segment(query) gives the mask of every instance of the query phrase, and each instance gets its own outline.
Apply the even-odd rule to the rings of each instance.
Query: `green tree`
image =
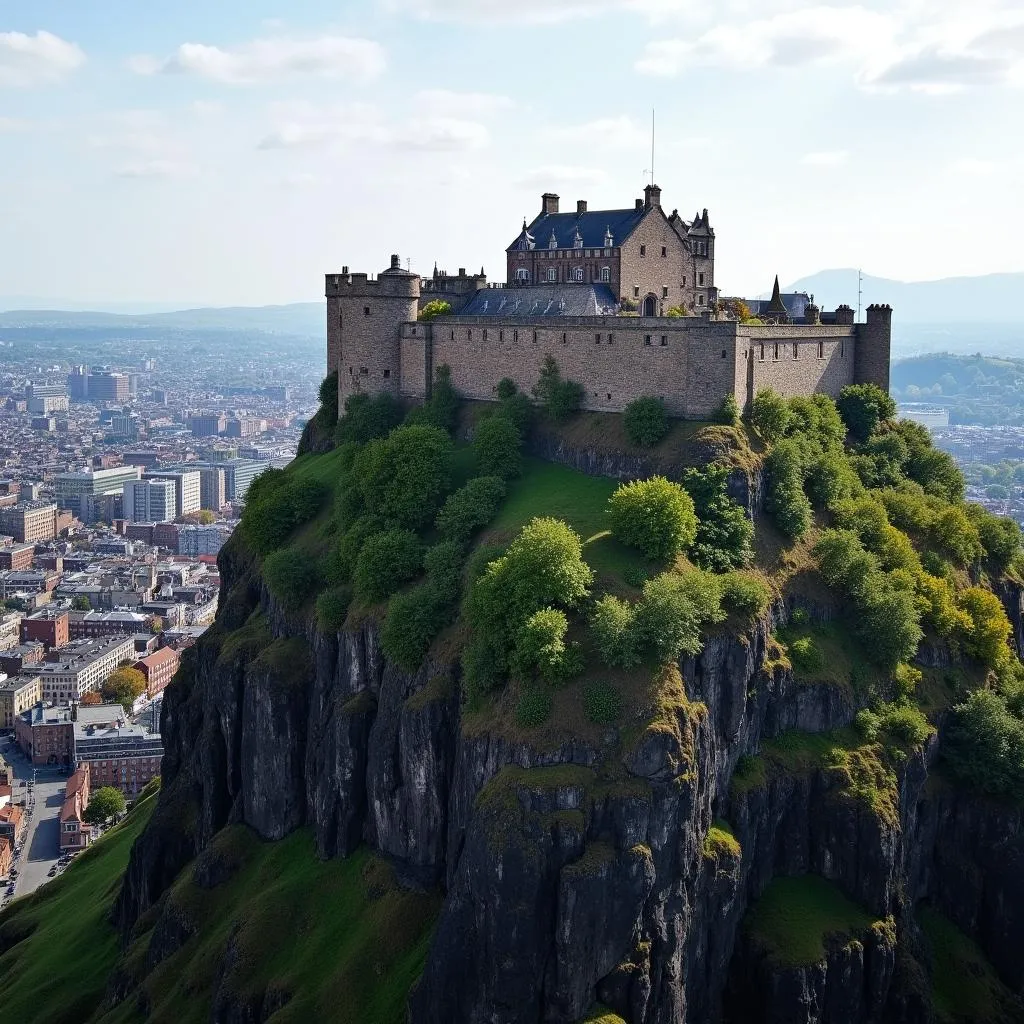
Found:
[[[435,299],[426,303],[420,311],[417,318],[421,322],[429,322],[439,317],[450,316],[452,312],[452,307],[448,301]]]
[[[645,447],[652,447],[660,442],[668,432],[669,426],[668,418],[664,403],[660,398],[644,396],[631,402],[626,406],[623,417],[623,423],[627,436],[634,444]]]
[[[159,616],[153,616],[153,617],[150,623],[150,632],[154,635],[160,634],[164,629],[164,620]]]
[[[778,443],[766,459],[765,466],[768,483],[765,507],[781,531],[790,538],[798,538],[806,532],[812,522],[812,508],[803,486],[802,448],[795,439],[787,439]]]
[[[101,824],[124,813],[126,804],[123,794],[117,789],[111,786],[106,786],[98,789],[91,794],[88,804],[82,818],[89,824]]]
[[[640,664],[642,659],[637,632],[635,628],[635,606],[612,595],[604,595],[595,603],[590,622],[596,645],[603,662],[610,667],[632,668]]]
[[[363,604],[375,604],[386,599],[403,585],[418,576],[422,568],[423,556],[422,546],[415,533],[407,530],[390,530],[374,535],[366,540],[356,561],[353,580],[357,597]]]
[[[734,394],[728,393],[724,398],[714,416],[715,421],[722,424],[734,426],[740,425],[741,417],[740,409]]]
[[[72,599],[71,606],[74,610],[83,611],[87,611],[91,610],[91,604],[87,596],[81,595],[75,595]]]
[[[667,562],[689,547],[696,537],[698,525],[693,500],[683,487],[662,477],[654,477],[648,480],[620,485],[608,501],[613,534],[624,543],[638,549],[648,558]]]
[[[476,530],[488,524],[495,516],[506,493],[506,485],[498,475],[473,478],[462,488],[449,495],[436,518],[435,524],[442,537],[464,543],[468,542]]]
[[[473,447],[478,470],[482,475],[510,479],[519,475],[522,470],[521,435],[512,421],[500,415],[492,415],[481,420],[476,428],[473,440]]]
[[[390,395],[384,394],[372,396],[362,391],[349,396],[345,404],[345,414],[337,424],[336,439],[339,444],[352,443],[362,445],[374,439],[387,436],[403,419],[403,410],[398,401]]]
[[[538,381],[533,390],[534,397],[542,403],[550,417],[557,422],[562,422],[578,411],[582,404],[583,388],[578,382],[562,379],[558,365],[553,356],[548,353],[543,360]]]
[[[849,385],[842,389],[837,404],[839,411],[852,439],[860,444],[867,441],[881,422],[892,419],[897,411],[895,401],[875,383]]]
[[[564,611],[548,607],[537,611],[526,620],[516,635],[511,662],[513,672],[527,680],[535,674],[546,682],[553,683],[558,679],[567,651],[565,640],[568,630],[568,621]]]
[[[640,649],[653,655],[658,662],[675,661],[684,655],[695,656],[702,648],[701,634],[705,625],[720,621],[725,617],[721,609],[721,588],[715,576],[697,569],[683,574],[665,573],[645,582],[642,598],[635,610],[634,625]]]
[[[936,515],[929,528],[929,539],[942,553],[961,566],[971,565],[983,555],[979,531],[962,506],[948,506]]]
[[[955,775],[965,782],[993,795],[1009,798],[1019,803],[1024,792],[1024,723],[1011,713],[1004,698],[991,690],[979,689],[970,694],[967,700],[954,708],[954,713],[943,738],[941,753]]]
[[[414,408],[406,418],[406,424],[422,424],[440,428],[450,433],[454,432],[458,423],[458,416],[461,399],[451,382],[451,369],[446,363],[437,368],[429,399],[421,406]]]
[[[980,587],[970,587],[959,595],[959,605],[969,618],[971,625],[965,637],[963,646],[967,653],[976,658],[989,668],[997,670],[1005,666],[1011,658],[1009,643],[1013,634],[1012,626],[1000,601],[994,594]]]
[[[747,565],[753,558],[754,527],[745,510],[729,496],[727,491],[729,471],[725,466],[713,463],[701,469],[688,469],[684,475],[683,485],[693,500],[698,525],[694,541],[690,547],[690,557],[701,568],[722,572]]]
[[[354,468],[367,511],[397,526],[419,529],[433,520],[450,485],[452,461],[454,448],[450,436],[440,428],[423,425],[411,425],[397,428],[385,438],[375,440],[365,447],[357,457]]]
[[[288,611],[298,611],[315,592],[320,582],[320,566],[313,556],[307,552],[290,549],[284,549],[273,553],[265,559],[263,567],[263,576],[271,592]]]
[[[786,434],[792,420],[792,415],[788,404],[785,399],[769,388],[765,388],[758,392],[752,403],[750,419],[754,429],[763,440],[770,444],[780,441]]]
[[[146,679],[142,672],[137,669],[129,667],[120,667],[111,673],[103,684],[101,690],[102,695],[106,701],[120,703],[127,713],[131,712],[136,699],[146,690]]]

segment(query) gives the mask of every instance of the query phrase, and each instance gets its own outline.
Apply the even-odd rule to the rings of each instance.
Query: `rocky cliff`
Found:
[[[880,771],[851,753],[843,764],[753,757],[784,735],[824,733],[850,725],[858,704],[848,687],[797,684],[790,670],[765,662],[771,631],[788,613],[783,603],[749,631],[712,636],[701,655],[658,679],[642,717],[586,738],[558,734],[536,743],[510,729],[464,721],[452,665],[431,659],[410,675],[385,662],[373,620],[336,635],[323,635],[306,619],[286,616],[263,586],[254,561],[234,543],[223,553],[224,596],[216,625],[188,655],[163,704],[164,784],[157,813],[134,849],[116,912],[126,938],[140,919],[156,920],[146,957],[150,966],[173,953],[191,935],[189,923],[162,898],[182,870],[229,824],[243,822],[269,841],[309,825],[321,858],[347,857],[363,842],[390,860],[406,886],[441,887],[445,897],[424,972],[408,1001],[411,1022],[578,1022],[597,1001],[632,1024],[680,1024],[724,1019],[823,1022],[922,1021],[933,1020],[927,982],[928,965],[914,911],[924,902],[938,909],[980,946],[1009,990],[1024,995],[1024,819],[1018,810],[996,807],[934,778],[935,739],[874,784],[883,800],[867,799],[859,771]],[[832,883],[874,923],[861,935],[833,936],[814,963],[781,963],[743,922],[774,879],[809,874]],[[246,1020],[264,1020],[288,995],[247,1002]],[[708,847],[715,818],[731,822],[735,846]],[[1021,592],[1009,588],[1004,597],[1020,619]]]

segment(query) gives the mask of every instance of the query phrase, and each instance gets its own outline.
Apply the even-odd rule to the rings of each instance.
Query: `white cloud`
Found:
[[[421,90],[415,97],[415,101],[418,106],[432,114],[440,116],[464,116],[468,115],[479,116],[491,114],[514,107],[514,101],[505,95],[475,92],[461,92],[439,89]]]
[[[655,20],[668,16],[687,15],[703,11],[703,7],[694,0],[517,0],[513,2],[506,0],[379,0],[381,6],[394,14],[432,21],[471,24],[551,24],[623,13],[641,13]]]
[[[130,59],[129,66],[139,74],[190,74],[228,84],[250,84],[299,75],[364,80],[375,78],[383,72],[386,62],[383,47],[371,40],[338,36],[325,36],[309,40],[277,39],[256,40],[230,49],[199,43],[183,43],[173,55],[163,60],[148,56],[140,56]]]
[[[640,127],[627,116],[612,116],[572,126],[553,126],[545,130],[544,135],[550,139],[572,145],[583,145],[587,146],[602,145],[628,149],[641,147],[650,147],[650,129]]]
[[[551,190],[568,186],[595,186],[603,184],[607,179],[607,173],[600,169],[576,166],[552,165],[537,168],[516,179],[514,184],[522,188]]]
[[[482,149],[489,143],[490,137],[485,126],[476,122],[454,118],[436,117],[413,121],[403,129],[394,130],[389,143],[397,148],[433,152],[457,152]]]
[[[144,160],[132,161],[115,167],[113,172],[116,177],[131,179],[163,179],[189,177],[194,176],[198,170],[192,163],[163,159]]]
[[[26,87],[60,81],[83,64],[86,58],[79,46],[46,31],[39,31],[33,36],[18,32],[0,33],[0,86]]]
[[[859,7],[834,7],[820,6],[779,13],[772,17],[742,22],[721,23],[692,38],[665,39],[648,43],[644,54],[636,63],[637,71],[651,75],[672,76],[692,67],[718,66],[742,69],[753,69],[770,66],[791,68],[846,59],[860,59],[889,46],[895,27],[891,17]]]
[[[821,151],[809,152],[803,155],[800,162],[805,165],[823,167],[832,167],[841,165],[846,163],[848,159],[848,152],[844,150],[833,150],[831,151]]]

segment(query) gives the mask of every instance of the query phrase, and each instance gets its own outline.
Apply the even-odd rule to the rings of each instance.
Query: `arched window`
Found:
[[[554,268],[550,268],[547,273],[547,279],[549,283],[553,283],[557,282],[557,270]]]
[[[573,269],[572,276],[572,280],[578,283],[582,283],[584,280],[584,272],[582,267],[578,267]]]
[[[524,268],[516,268],[516,280],[520,282],[529,282],[530,273],[528,269]]]
[[[600,281],[603,283],[610,283],[610,267],[602,267],[600,271]]]

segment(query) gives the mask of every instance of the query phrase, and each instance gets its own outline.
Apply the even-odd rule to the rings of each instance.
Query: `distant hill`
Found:
[[[904,282],[867,275],[863,277],[863,304],[889,303],[902,324],[996,323],[1003,324],[1024,324],[1024,273],[1004,273],[973,277],[958,277],[922,282]],[[814,294],[817,304],[824,309],[832,309],[844,302],[856,309],[858,281],[856,269],[835,269],[822,271],[799,280],[786,287],[785,291],[805,291]]]

